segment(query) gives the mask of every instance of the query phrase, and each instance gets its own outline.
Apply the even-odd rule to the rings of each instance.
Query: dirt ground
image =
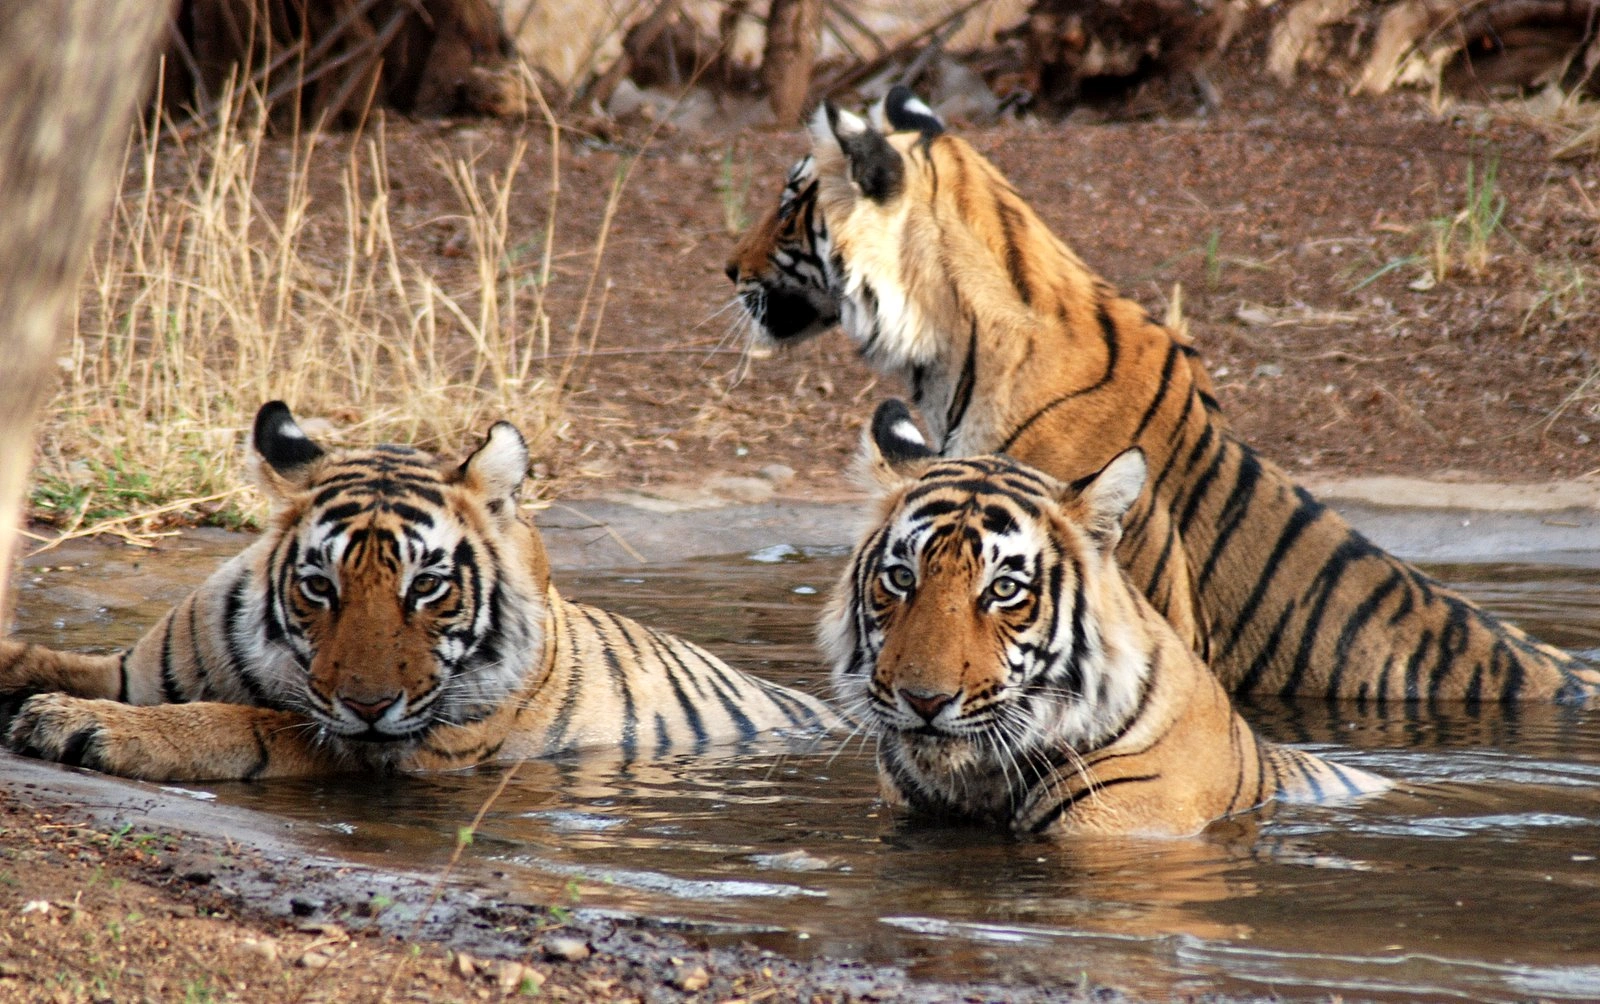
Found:
[[[1115,1000],[1118,993],[1086,987],[1037,988],[917,983],[896,969],[825,959],[793,961],[747,945],[717,948],[652,925],[562,909],[504,903],[445,888],[426,877],[382,875],[191,833],[179,835],[95,816],[91,809],[42,806],[30,786],[0,795],[0,1001],[299,1002],[461,1002],[514,999],[609,1002],[682,1000],[716,1002],[1016,1001]]]
[[[1207,116],[1122,122],[1013,123],[965,131],[1082,257],[1159,315],[1181,284],[1182,308],[1214,373],[1223,407],[1243,436],[1288,468],[1321,475],[1399,473],[1454,479],[1546,480],[1600,473],[1600,173],[1593,164],[1552,162],[1541,128],[1510,113],[1466,105],[1437,113],[1415,94],[1351,101],[1330,81],[1305,81],[1290,93],[1241,73],[1220,78],[1227,103]],[[547,914],[517,919],[523,950],[486,963],[379,925],[356,903],[332,917],[276,913],[241,893],[235,879],[283,871],[241,849],[113,827],[12,790],[0,795],[0,998],[23,1000],[478,1000],[532,993],[560,1000],[686,999],[724,1001],[888,999],[906,991],[895,975],[861,970],[857,980],[746,950],[713,952],[665,934],[634,932]],[[584,335],[565,389],[569,425],[539,469],[564,496],[706,487],[719,474],[774,483],[787,495],[835,495],[863,421],[879,398],[903,389],[874,381],[838,333],[786,352],[747,357],[723,264],[739,221],[764,211],[803,143],[799,134],[664,131],[633,162],[597,275],[610,289],[592,352]],[[471,283],[441,166],[457,156],[493,172],[520,138],[530,143],[512,216],[535,253],[546,217],[550,151],[539,123],[389,121],[387,130],[396,219],[447,288]],[[646,130],[621,126],[604,136],[571,129],[563,149],[554,298],[557,334],[587,285],[605,198]],[[1480,275],[1468,271],[1464,224],[1451,225],[1492,163],[1506,210]],[[341,162],[354,138],[326,143],[324,155]],[[927,991],[941,1000],[982,991]],[[1435,258],[1436,235],[1450,233],[1449,245]]]

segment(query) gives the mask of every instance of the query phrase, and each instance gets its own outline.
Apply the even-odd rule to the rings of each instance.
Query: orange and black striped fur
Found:
[[[1368,705],[1445,700],[1477,705],[1531,698],[1583,703],[1600,690],[1597,668],[1530,638],[1365,539],[1232,433],[1218,411],[1205,370],[1187,337],[1156,322],[1082,263],[989,163],[900,87],[880,107],[878,125],[825,105],[811,125],[812,153],[793,168],[776,211],[745,234],[728,269],[760,335],[782,343],[817,334],[838,320],[871,366],[904,378],[942,456],[1003,452],[1067,482],[1088,475],[1131,446],[1144,450],[1153,475],[1132,510],[1118,558],[1147,596],[1232,690],[1353,699]]]
[[[482,446],[459,464],[401,445],[326,451],[307,437],[281,402],[271,402],[257,414],[253,437],[259,482],[275,507],[269,532],[221,568],[125,653],[108,655],[67,654],[13,640],[0,640],[0,694],[36,693],[24,702],[7,736],[13,750],[147,779],[246,779],[363,770],[439,770],[591,747],[609,747],[632,759],[752,737],[768,729],[813,729],[836,721],[817,699],[737,672],[701,648],[600,609],[566,601],[553,588],[541,538],[518,514],[516,498],[530,461],[522,435],[509,423],[494,424]]]
[[[1114,555],[1123,516],[1143,488],[1147,468],[1138,448],[1118,454],[1100,473],[1070,486],[1001,455],[941,460],[923,443],[903,402],[880,405],[871,429],[865,464],[880,485],[879,518],[858,546],[832,598],[822,629],[837,696],[849,714],[877,736],[880,779],[888,800],[921,813],[1050,836],[1084,833],[1190,836],[1211,821],[1279,798],[1299,800],[1349,797],[1386,788],[1382,779],[1259,739],[1233,708],[1221,684],[1119,568]]]

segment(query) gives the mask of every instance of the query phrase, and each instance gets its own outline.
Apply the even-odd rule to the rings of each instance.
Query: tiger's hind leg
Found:
[[[95,769],[103,772],[154,781],[205,780],[252,780],[260,778],[314,776],[337,772],[347,765],[320,740],[320,732],[306,717],[287,711],[209,702],[140,706],[52,693],[32,697],[23,704],[7,734],[7,745],[25,755]]]

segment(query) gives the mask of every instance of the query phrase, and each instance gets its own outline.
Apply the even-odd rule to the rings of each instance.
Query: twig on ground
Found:
[[[73,527],[29,553],[30,557],[46,552],[70,540],[106,534],[115,535],[134,545],[150,547],[149,538],[171,535],[166,532],[141,532],[118,529],[127,525],[194,506],[224,500],[247,491],[247,486],[240,486],[220,493],[202,497],[181,499],[154,508],[100,521],[86,527],[77,528],[77,523],[82,521],[81,511]]]

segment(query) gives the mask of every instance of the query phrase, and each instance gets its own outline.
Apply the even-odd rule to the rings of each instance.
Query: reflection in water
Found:
[[[629,764],[597,757],[523,763],[470,847],[461,875],[511,898],[630,910],[683,920],[712,938],[735,937],[795,953],[821,952],[902,961],[916,973],[1066,985],[1087,978],[1161,998],[1184,993],[1317,999],[1593,1000],[1600,988],[1600,714],[1540,706],[1468,716],[1458,710],[1392,709],[1386,716],[1337,705],[1254,701],[1245,713],[1263,733],[1405,781],[1394,792],[1350,806],[1286,806],[1216,825],[1197,841],[1079,840],[1056,846],[895,822],[879,810],[871,751],[829,740],[822,749],[773,741],[705,756]],[[773,552],[782,561],[723,560],[561,579],[566,592],[701,640],[742,667],[820,694],[826,675],[811,646],[812,624],[838,566],[837,556]],[[440,867],[504,767],[447,776],[211,786],[221,799],[301,820],[330,851],[417,870]],[[35,573],[20,596],[21,629],[32,639],[68,646],[127,642],[215,562],[202,554],[168,581],[146,567]],[[1600,648],[1600,572],[1585,568],[1462,566],[1438,571],[1543,637],[1579,648]]]

